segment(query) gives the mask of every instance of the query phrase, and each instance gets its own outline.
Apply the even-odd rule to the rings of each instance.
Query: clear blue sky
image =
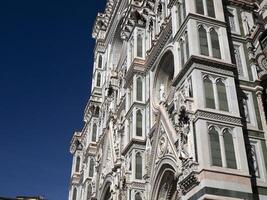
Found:
[[[68,150],[73,131],[82,129],[83,124],[83,112],[90,93],[90,81],[93,58],[94,40],[91,39],[91,31],[97,11],[104,11],[106,0],[0,0],[0,7],[0,196],[33,195],[43,195],[49,200],[67,200],[72,157]]]

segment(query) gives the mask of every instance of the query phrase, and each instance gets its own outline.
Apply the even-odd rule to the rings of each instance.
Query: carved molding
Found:
[[[241,118],[225,115],[217,113],[214,113],[206,111],[198,110],[195,114],[195,121],[199,119],[199,118],[202,119],[214,121],[226,123],[239,126],[242,126],[242,122]]]

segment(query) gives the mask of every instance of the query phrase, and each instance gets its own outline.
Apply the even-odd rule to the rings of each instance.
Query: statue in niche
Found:
[[[184,97],[187,97],[185,98],[190,97],[190,84],[188,80],[189,79],[187,79],[184,84],[183,91],[183,92]]]
[[[166,99],[165,88],[164,84],[161,84],[159,90],[160,102],[164,102]]]
[[[186,108],[184,107],[182,107],[180,111],[179,118],[179,131],[180,135],[179,142],[179,158],[182,160],[187,160],[189,157],[189,152],[188,145],[189,147],[188,140],[188,135],[190,131],[190,120],[186,112]]]
[[[100,146],[98,153],[96,161],[96,167],[95,165],[96,168],[99,167],[101,161],[102,155],[102,149]]]

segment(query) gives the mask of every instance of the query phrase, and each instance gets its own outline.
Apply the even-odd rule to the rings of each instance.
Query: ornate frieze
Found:
[[[215,113],[207,111],[198,110],[195,114],[195,121],[197,121],[199,119],[203,119],[207,120],[214,121],[222,123],[225,123],[238,126],[242,126],[242,122],[241,118],[228,115],[221,114],[219,113]]]

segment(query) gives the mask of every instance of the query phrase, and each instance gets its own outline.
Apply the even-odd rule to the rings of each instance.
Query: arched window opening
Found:
[[[163,174],[161,174],[161,180],[158,180],[159,184],[159,189],[157,193],[156,192],[155,197],[153,193],[154,199],[160,200],[171,199],[176,199],[176,190],[177,180],[175,177],[175,175],[172,169],[169,170],[165,170]]]
[[[199,14],[204,15],[204,11],[203,0],[196,0],[195,2],[196,8],[196,12]]]
[[[77,198],[77,189],[75,188],[73,189],[72,200],[76,200]]]
[[[185,36],[185,43],[186,55],[185,53],[186,57],[185,55],[187,61],[188,57],[189,59],[190,54],[189,45],[188,34],[186,31]]]
[[[142,137],[143,128],[142,126],[143,120],[143,116],[141,110],[138,110],[136,113],[136,136]]]
[[[132,157],[130,155],[129,160],[129,171],[132,171]]]
[[[96,142],[97,132],[97,126],[94,122],[92,130],[92,142]]]
[[[136,193],[135,196],[135,200],[142,200],[142,198],[140,194],[141,193]]]
[[[112,195],[110,189],[110,184],[105,191],[104,200],[110,200]]]
[[[100,111],[100,109],[98,105],[95,109],[95,114],[98,118],[99,117]]]
[[[208,16],[215,18],[215,14],[214,1],[212,0],[206,0],[207,2],[207,6]]]
[[[210,143],[211,157],[212,165],[214,166],[218,166],[222,167],[222,162],[221,151],[219,139],[219,134],[215,127],[211,127],[209,131]]]
[[[76,163],[75,172],[79,172],[80,170],[80,158],[79,155],[76,159]]]
[[[214,95],[213,84],[211,80],[207,77],[205,77],[204,82],[205,97],[205,101],[206,107],[207,108],[215,109],[215,104]]]
[[[229,110],[228,107],[227,95],[226,90],[225,84],[223,83],[221,79],[220,79],[216,82],[218,94],[219,105],[219,109],[223,111],[227,111]]]
[[[181,2],[182,6],[182,10],[180,11],[182,16],[183,21],[184,20],[186,16],[186,7],[185,0],[182,0],[182,4]]]
[[[210,34],[211,38],[211,42],[212,48],[213,57],[221,59],[221,54],[220,47],[219,38],[217,32],[213,29],[211,29]]]
[[[98,68],[102,68],[102,55],[99,55],[98,66]]]
[[[200,26],[198,32],[199,30],[199,35],[200,51],[201,55],[209,56],[209,51],[208,44],[207,33],[203,26]]]
[[[88,185],[87,194],[87,200],[91,200],[92,192],[92,188],[91,184]]]
[[[96,86],[99,87],[101,86],[101,74],[100,71],[97,75],[97,79]]]
[[[225,128],[223,137],[224,139],[225,153],[226,159],[226,163],[228,168],[237,169],[237,167],[235,153],[233,139],[232,135],[228,129],[226,129]]]
[[[177,18],[177,26],[180,27],[182,23],[182,19],[180,10],[182,9],[180,4],[178,4],[177,7],[177,13],[176,11],[177,15],[176,14]]]
[[[136,81],[136,97],[137,101],[143,101],[143,82],[141,77],[138,77]]]
[[[174,57],[172,52],[170,51],[166,51],[168,52],[165,52],[161,59],[159,63],[158,69],[156,77],[156,83],[155,87],[156,94],[154,95],[156,99],[158,104],[160,101],[164,101],[165,97],[166,99],[170,93],[170,90],[172,86],[172,82],[174,75]]]
[[[135,170],[135,178],[138,179],[142,179],[142,157],[140,152],[139,151],[136,155],[136,160],[135,158],[136,163]]]
[[[185,61],[185,56],[184,45],[184,41],[181,39],[179,43],[180,49],[179,48],[180,52],[181,66],[182,67],[184,67]]]
[[[143,38],[141,34],[138,34],[137,37],[137,57],[143,57]]]
[[[93,177],[94,173],[94,165],[95,167],[94,159],[92,158],[90,159],[89,172],[89,177]]]

